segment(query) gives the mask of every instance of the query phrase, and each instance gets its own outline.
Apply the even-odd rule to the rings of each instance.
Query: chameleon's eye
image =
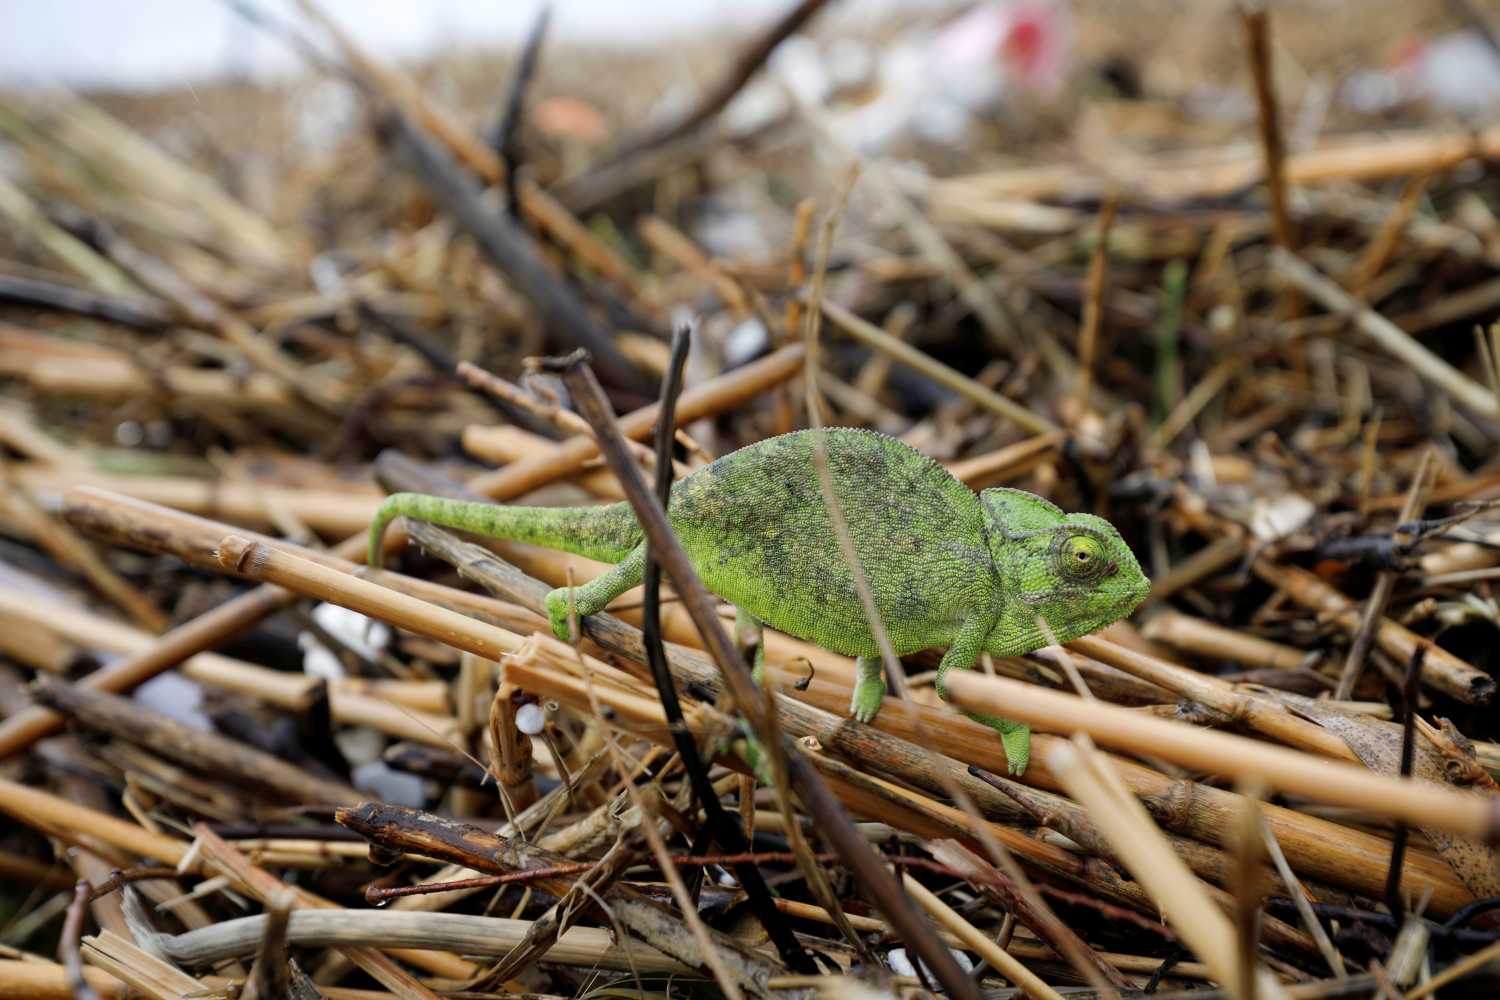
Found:
[[[1106,570],[1107,562],[1103,544],[1095,536],[1079,534],[1068,537],[1061,546],[1059,552],[1060,569],[1066,575],[1075,579],[1090,579]]]

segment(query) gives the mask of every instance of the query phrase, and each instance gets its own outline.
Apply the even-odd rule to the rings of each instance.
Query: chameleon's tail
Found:
[[[567,508],[508,506],[484,502],[456,500],[413,493],[396,493],[386,497],[371,523],[368,560],[372,568],[381,566],[383,532],[391,520],[400,516],[492,537],[535,544],[613,563],[620,561],[641,541],[642,533],[627,502],[603,506]]]

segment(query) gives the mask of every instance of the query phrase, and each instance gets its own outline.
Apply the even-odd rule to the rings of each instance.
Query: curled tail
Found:
[[[381,567],[384,532],[390,521],[399,516],[495,538],[519,541],[561,550],[612,563],[622,560],[641,540],[641,531],[627,502],[603,506],[570,508],[508,506],[484,502],[456,500],[415,493],[396,493],[386,497],[371,523],[368,558],[370,567]]]

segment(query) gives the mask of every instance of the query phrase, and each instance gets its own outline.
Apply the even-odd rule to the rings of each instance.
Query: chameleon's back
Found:
[[[829,516],[813,456],[814,435],[824,433],[830,470],[848,530],[886,628],[899,654],[950,642],[954,627],[974,604],[994,593],[993,570],[984,534],[984,514],[976,496],[931,459],[892,437],[848,428],[789,433],[740,449],[683,479],[673,490],[669,513],[675,529],[709,589],[776,628],[848,655],[872,655],[879,652]]]

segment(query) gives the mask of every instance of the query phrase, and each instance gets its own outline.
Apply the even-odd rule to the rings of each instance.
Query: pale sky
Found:
[[[301,69],[301,62],[278,43],[244,22],[219,0],[0,0],[0,85],[110,86],[137,89],[209,80],[240,72],[263,78]],[[539,5],[538,0],[321,0],[321,6],[367,46],[390,58],[412,57],[450,47],[509,47],[521,40]],[[708,35],[769,23],[796,0],[555,0],[550,38],[594,44],[645,45],[672,38]],[[857,0],[857,4],[833,3],[823,15],[870,17],[908,0]],[[297,20],[292,0],[250,0],[284,20]]]

